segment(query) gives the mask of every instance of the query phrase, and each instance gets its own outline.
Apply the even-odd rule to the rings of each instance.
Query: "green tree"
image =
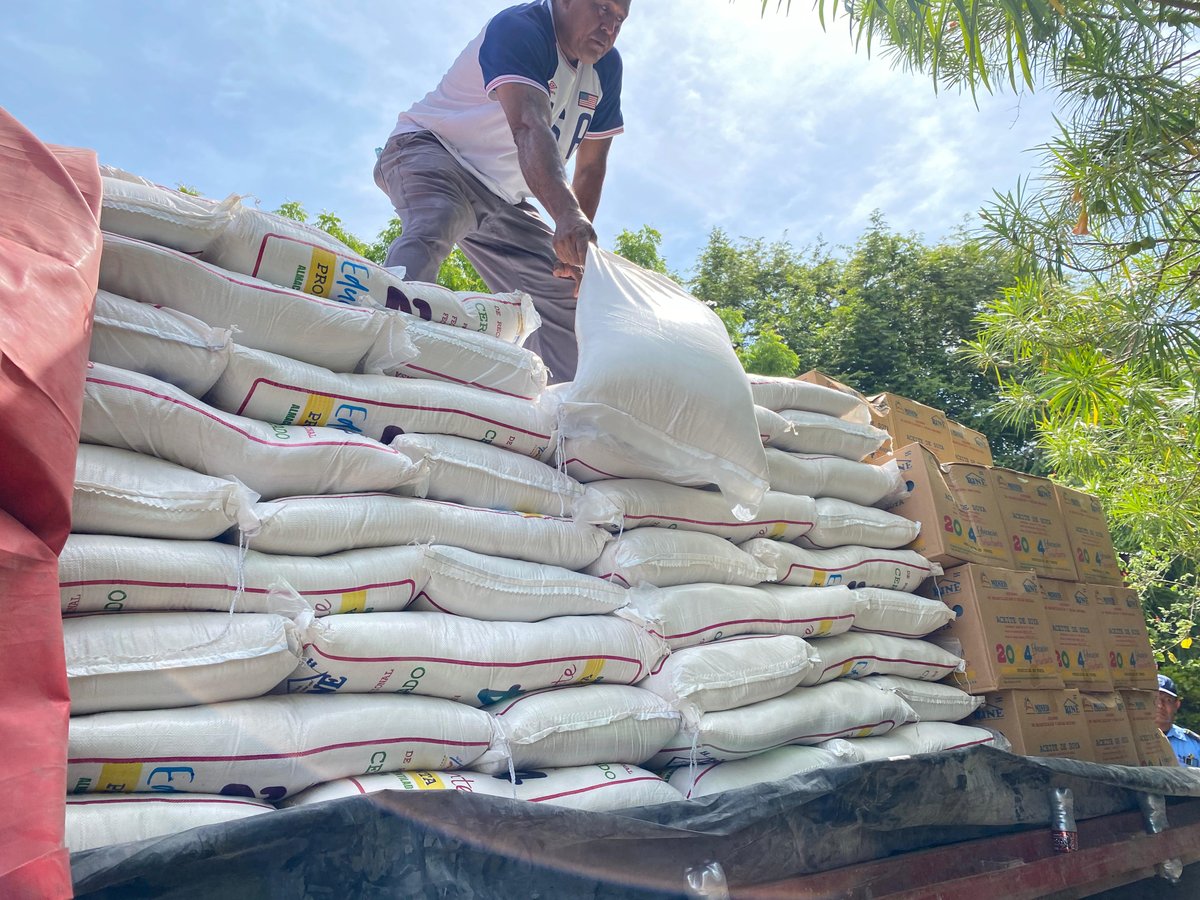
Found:
[[[806,368],[818,368],[870,394],[888,390],[945,411],[950,417],[989,435],[998,462],[1029,470],[1038,468],[1038,456],[1023,427],[996,422],[991,414],[998,401],[996,383],[958,357],[959,345],[976,334],[975,315],[1013,279],[1013,263],[1006,255],[958,235],[954,240],[930,247],[911,234],[898,234],[888,229],[880,213],[874,213],[870,227],[852,249],[837,282],[838,302],[818,334],[813,353],[801,361]]]
[[[990,436],[998,461],[1027,469],[1036,467],[1036,456],[1027,435],[1020,428],[1002,426],[989,417],[997,401],[997,383],[955,356],[961,341],[975,336],[974,315],[1013,278],[1012,262],[1005,254],[959,236],[939,246],[928,247],[915,236],[893,233],[877,212],[866,234],[840,259],[823,244],[797,250],[785,241],[731,240],[724,231],[715,230],[701,253],[689,287],[720,314],[746,368],[764,374],[788,375],[815,367],[868,393],[891,390],[946,411],[953,418]]]
[[[1200,5],[1193,0],[1075,0],[911,0],[869,0],[842,8],[857,39],[892,56],[901,65],[928,73],[936,85],[975,90],[1052,88],[1062,113],[1058,133],[1044,144],[1041,172],[1002,194],[984,212],[984,228],[991,242],[1012,252],[1022,278],[987,310],[966,357],[997,380],[1007,421],[1033,427],[1056,476],[1102,496],[1133,582],[1141,591],[1160,659],[1185,668],[1200,668],[1192,642],[1197,598],[1195,580],[1200,550],[1200,413],[1200,85]]]
[[[646,269],[672,278],[678,281],[678,276],[671,272],[666,261],[661,254],[661,245],[663,237],[660,231],[648,225],[643,225],[636,233],[626,229],[617,235],[614,241],[614,252]]]
[[[687,285],[695,297],[711,305],[721,316],[726,311],[741,313],[741,318],[727,317],[725,321],[736,347],[751,352],[747,346],[761,340],[769,347],[773,334],[799,356],[799,366],[815,352],[817,331],[826,322],[835,303],[837,277],[841,267],[822,243],[799,251],[784,239],[770,243],[762,239],[733,240],[722,229],[715,229],[697,260],[694,273]]]

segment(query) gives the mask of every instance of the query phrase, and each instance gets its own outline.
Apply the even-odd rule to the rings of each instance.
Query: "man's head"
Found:
[[[1182,701],[1179,695],[1174,682],[1169,676],[1158,674],[1158,689],[1155,713],[1156,724],[1161,731],[1165,732],[1171,728]]]
[[[629,14],[631,0],[554,0],[555,30],[559,45],[569,58],[588,64],[594,64],[612,49],[624,21]]]

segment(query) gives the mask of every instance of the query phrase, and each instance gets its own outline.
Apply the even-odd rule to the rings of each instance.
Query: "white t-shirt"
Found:
[[[553,129],[564,163],[568,160],[582,140],[609,137],[624,131],[620,103],[622,60],[614,48],[594,65],[573,63],[562,54],[555,37],[550,0],[541,0],[506,9],[496,15],[458,57],[437,87],[400,116],[392,135],[421,131],[431,131],[462,164],[498,195],[514,204],[533,196],[520,170],[515,141],[500,103],[495,99],[495,87],[507,83],[528,83],[546,92],[551,103]]]

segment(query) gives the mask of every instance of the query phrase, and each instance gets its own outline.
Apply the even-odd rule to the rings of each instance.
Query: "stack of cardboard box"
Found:
[[[872,398],[876,425],[892,434],[894,449],[873,461],[896,460],[909,490],[891,511],[923,525],[911,548],[944,566],[945,575],[924,585],[923,593],[943,599],[959,616],[931,638],[964,656],[967,669],[953,677],[964,691],[987,698],[974,719],[1006,735],[1017,753],[1071,758],[1126,765],[1175,764],[1154,724],[1155,663],[1138,594],[1125,587],[1102,509],[1095,497],[1054,484],[1046,479],[993,466],[986,438],[948,420],[940,411],[889,393]],[[819,373],[808,373],[806,380],[842,387]]]
[[[942,411],[891,393],[882,393],[869,399],[872,411],[872,424],[888,432],[894,449],[918,442],[931,450],[939,461],[945,463],[957,462],[990,465],[994,462],[986,436],[948,418]],[[886,449],[875,458],[886,458]]]

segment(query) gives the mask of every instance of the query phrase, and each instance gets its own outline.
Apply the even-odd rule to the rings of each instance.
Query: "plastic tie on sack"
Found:
[[[261,528],[262,523],[255,508],[261,497],[259,493],[251,489],[236,478],[229,476],[229,480],[235,485],[230,494],[225,512],[235,519],[239,535],[239,548],[242,542],[241,538],[250,539],[257,535]]]

